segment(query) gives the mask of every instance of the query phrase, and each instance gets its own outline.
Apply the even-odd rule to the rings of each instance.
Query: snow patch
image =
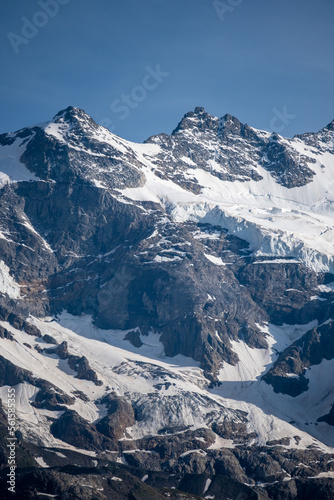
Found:
[[[14,299],[18,299],[20,296],[20,287],[10,275],[9,272],[9,267],[2,261],[0,261],[0,293],[7,294],[10,298]]]
[[[322,472],[315,476],[314,476],[309,477],[313,479],[320,478],[333,478],[334,480],[334,471],[330,471],[326,472]]]
[[[48,468],[50,466],[44,461],[43,457],[34,457],[36,462],[39,463],[37,464],[44,468]]]
[[[28,170],[26,166],[20,161],[20,159],[25,149],[23,146],[25,143],[25,139],[17,137],[13,143],[13,144],[0,147],[0,187],[11,182],[28,181],[36,181],[40,179],[37,176]]]
[[[209,477],[206,481],[205,486],[203,492],[204,495],[208,490],[212,482],[212,481]]]
[[[225,263],[224,263],[220,257],[218,257],[204,253],[205,257],[211,262],[216,265],[220,266],[224,266],[227,264]]]

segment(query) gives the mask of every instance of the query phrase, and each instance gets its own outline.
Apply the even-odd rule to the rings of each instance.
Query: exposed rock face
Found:
[[[31,373],[15,365],[2,356],[0,356],[0,382],[1,386],[7,385],[10,386],[14,386],[22,382],[26,381],[30,383],[34,380]]]
[[[309,331],[297,341],[289,346],[279,357],[274,365],[263,378],[265,381],[273,386],[275,392],[279,392],[293,396],[297,396],[308,389],[308,380],[305,376],[307,369],[314,365],[318,365],[324,360],[332,360],[334,356],[333,334],[334,330],[334,322],[330,321],[320,327],[315,328]]]
[[[83,111],[70,107],[55,116],[52,126],[45,129],[38,128],[32,131],[32,136],[21,158],[22,162],[42,180],[54,180],[60,183],[72,183],[78,180],[89,179],[90,175],[92,155],[94,156],[96,164],[101,172],[99,181],[115,188],[132,187],[137,187],[144,184],[146,176],[135,166],[136,158],[125,159],[118,149],[99,141],[99,126]],[[58,130],[64,139],[60,140],[51,133]],[[112,178],[112,184],[109,183]]]
[[[334,426],[334,403],[333,403],[329,413],[325,415],[318,418],[318,422],[325,422],[330,425],[333,426]]]
[[[117,442],[123,435],[126,428],[132,426],[135,422],[135,418],[134,411],[131,404],[124,399],[110,394],[101,399],[101,403],[106,405],[108,410],[108,415],[100,420],[96,425],[97,430],[111,439]]]
[[[4,338],[6,339],[13,340],[14,338],[12,334],[5,328],[1,326],[0,329],[0,337],[4,339]]]
[[[36,395],[35,400],[32,404],[35,408],[39,408],[48,410],[53,411],[58,411],[67,410],[67,405],[73,405],[76,399],[60,391],[55,389],[51,384],[46,381],[42,381],[39,383],[40,391]]]
[[[314,173],[307,164],[314,163],[314,159],[305,155],[300,156],[290,145],[287,140],[282,141],[277,134],[267,135],[260,133],[247,125],[241,124],[237,118],[227,114],[220,119],[213,117],[205,112],[204,108],[198,107],[194,111],[186,114],[170,136],[163,134],[149,138],[146,142],[160,145],[163,151],[157,158],[157,170],[163,178],[166,174],[187,189],[196,193],[200,188],[196,179],[191,179],[181,173],[189,168],[189,163],[194,169],[199,167],[224,181],[240,181],[253,180],[257,181],[263,178],[255,168],[258,161],[274,177],[277,182],[289,188],[306,184],[312,180]],[[241,143],[243,148],[243,155],[238,154]],[[207,148],[207,142],[211,143],[211,149]],[[168,150],[168,157],[166,166],[166,155]],[[214,163],[209,163],[214,157]]]
[[[116,448],[114,444],[111,440],[102,436],[97,431],[94,425],[90,424],[79,416],[74,410],[67,410],[58,420],[51,425],[51,433],[57,438],[80,449],[93,450],[112,449]]]
[[[37,327],[24,319],[24,317],[18,315],[13,312],[11,312],[9,308],[0,305],[0,321],[7,321],[14,328],[23,331],[28,334],[36,337],[40,337],[41,333]]]
[[[264,266],[248,264],[245,242],[227,235],[222,231],[219,240],[210,238],[211,228],[204,226],[202,232],[208,232],[208,240],[197,238],[195,225],[177,224],[159,204],[144,205],[145,210],[134,204],[124,204],[114,189],[140,187],[145,183],[143,159],[123,141],[115,137],[111,142],[107,132],[100,128],[82,111],[71,107],[58,113],[50,124],[20,131],[14,136],[24,144],[20,161],[43,181],[14,184],[3,188],[3,207],[13,210],[10,221],[5,214],[3,225],[15,243],[3,248],[5,260],[18,280],[26,287],[26,300],[33,302],[29,309],[59,311],[64,308],[75,314],[86,312],[93,313],[98,325],[107,328],[131,329],[140,326],[143,333],[152,328],[160,330],[167,355],[183,354],[201,362],[207,372],[216,375],[221,358],[233,363],[237,360],[230,348],[228,339],[241,337],[252,346],[265,347],[266,342],[254,323],[269,316],[275,321],[282,321],[282,314],[287,315],[309,302],[311,288],[317,285],[317,277],[308,270],[294,264],[284,265],[284,276],[280,264],[262,269],[256,280],[254,273]],[[199,168],[224,180],[262,180],[255,167],[265,157],[268,164],[263,166],[285,187],[301,186],[310,180],[300,159],[286,139],[257,132],[228,114],[219,120],[206,113],[203,108],[196,108],[194,112],[187,113],[171,136],[162,135],[150,138],[146,144],[159,145],[160,151],[153,157],[158,170],[163,171],[166,178],[187,189],[190,170]],[[25,243],[20,251],[35,251],[14,261],[7,252],[17,251],[19,239]],[[206,248],[213,258],[228,257],[229,268],[219,265],[203,256]],[[6,134],[1,140],[4,146],[14,138]],[[206,300],[207,294],[217,297],[212,305]],[[28,259],[31,265],[23,267],[16,265]],[[243,156],[231,153],[242,146]],[[294,287],[300,295],[284,292]],[[13,216],[16,227],[24,228],[13,233]],[[201,313],[205,308],[213,314],[205,316]],[[29,232],[29,223],[38,229]],[[158,227],[158,235],[148,239]],[[216,158],[211,162],[213,149]],[[273,280],[269,286],[264,280]],[[161,236],[165,242],[161,249]]]
[[[210,496],[218,497],[224,492],[220,498],[243,498],[249,500],[263,500],[268,498],[265,492],[257,492],[245,485],[239,483],[229,478],[222,476],[214,476],[213,480],[205,475],[198,475],[188,474],[181,483],[180,489],[192,494],[196,494],[196,492],[203,491],[205,490],[208,479],[211,481],[209,487],[206,492]]]
[[[242,412],[238,412],[238,414],[240,421],[226,419],[221,422],[213,424],[212,429],[216,434],[225,439],[230,439],[237,443],[241,443],[249,441],[249,439],[256,436],[256,434],[249,434],[247,431],[247,420],[246,415],[243,415]]]
[[[129,499],[161,500],[166,497],[161,493],[147,485],[124,468],[117,466],[113,466],[108,471],[105,469],[97,470],[93,468],[82,469],[75,467],[69,467],[61,469],[51,470],[43,470],[39,469],[27,472],[25,471],[18,475],[17,482],[17,491],[20,498],[33,499],[40,497],[48,498],[49,492],[54,495],[64,499],[102,500],[109,499],[122,500]],[[4,495],[4,499],[11,498],[10,493],[3,488]],[[176,497],[174,498],[192,498],[188,496]],[[4,481],[1,482],[0,487],[3,486]],[[42,495],[45,491],[46,495]]]
[[[316,498],[320,498],[323,500],[329,500],[332,498],[334,491],[333,481],[329,481],[325,479],[316,479],[312,481],[295,479],[286,483],[280,484],[276,487],[272,486],[268,488],[268,493],[273,500],[278,500],[282,498],[293,498],[309,500]]]
[[[68,351],[67,346],[67,342],[63,341],[61,344],[54,348],[46,348],[41,351],[47,354],[56,354],[60,359],[64,360],[64,359],[68,360],[68,364],[70,368],[77,372],[76,378],[87,380],[93,381],[97,385],[101,385],[104,383],[99,380],[95,372],[91,368],[87,359],[85,356],[79,357],[80,356],[71,355]]]
[[[278,182],[289,188],[301,186],[311,181],[315,173],[309,168],[308,163],[315,163],[315,160],[302,156],[300,159],[300,156],[291,150],[281,141],[279,136],[274,133],[266,148],[266,156],[263,160],[263,165],[271,174],[275,179]]]
[[[261,305],[265,310],[273,323],[285,322],[294,323],[306,323],[314,318],[314,306],[311,310],[310,298],[314,289],[318,284],[319,277],[311,270],[293,261],[283,263],[275,262],[271,263],[270,260],[265,260],[257,259],[257,264],[252,263],[247,264],[240,269],[238,276],[240,282],[250,290],[252,297],[256,303]]]
[[[74,403],[74,398],[72,398],[66,394],[60,389],[49,382],[42,379],[37,379],[33,377],[31,372],[17,366],[0,355],[0,386],[16,386],[22,383],[28,383],[38,388],[40,388],[32,405],[38,408],[42,408],[50,410],[61,410],[66,409],[66,405],[70,405]]]
[[[333,122],[315,134],[309,133],[290,139],[255,129],[228,114],[218,119],[199,107],[185,115],[172,133],[151,137],[139,146],[117,137],[97,125],[84,111],[70,107],[58,113],[51,122],[0,136],[0,383],[2,403],[6,407],[6,385],[16,389],[18,409],[18,460],[17,491],[21,498],[43,498],[43,494],[69,498],[157,499],[230,498],[285,499],[331,498],[334,453],[332,383],[334,292],[333,210],[331,194],[334,129]],[[6,449],[0,446],[0,489],[6,498]],[[0,434],[5,440],[6,414],[0,410]]]

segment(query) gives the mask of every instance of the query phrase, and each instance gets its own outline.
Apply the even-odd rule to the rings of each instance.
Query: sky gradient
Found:
[[[184,114],[198,106],[204,106],[209,113],[219,117],[229,112],[243,122],[260,129],[273,130],[289,137],[296,133],[319,130],[334,118],[334,29],[334,2],[330,0],[163,0],[43,0],[37,1],[11,0],[0,5],[0,52],[2,73],[0,83],[0,134],[51,119],[59,110],[71,105],[82,108],[98,122],[107,126],[115,133],[127,139],[140,142],[151,135],[163,132],[170,133]]]

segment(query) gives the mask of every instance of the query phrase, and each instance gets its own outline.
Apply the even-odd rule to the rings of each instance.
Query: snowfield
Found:
[[[0,293],[7,294],[11,299],[16,299],[20,297],[20,287],[10,275],[10,271],[8,267],[4,262],[0,261]]]
[[[189,169],[189,175],[195,177],[203,188],[201,193],[197,195],[184,190],[171,181],[161,179],[154,174],[154,158],[159,152],[157,145],[148,144],[140,145],[129,143],[130,148],[142,164],[147,181],[142,188],[127,188],[122,191],[123,195],[135,201],[150,201],[170,206],[170,212],[176,221],[196,220],[227,228],[230,232],[249,242],[253,250],[259,255],[287,256],[297,258],[316,271],[334,271],[334,155],[328,152],[316,153],[300,139],[295,138],[288,143],[297,151],[307,155],[316,161],[311,167],[315,174],[313,181],[301,187],[287,188],[278,183],[260,164],[256,165],[256,171],[264,178],[259,181],[222,181],[208,172],[201,169]]]
[[[2,146],[0,149],[0,188],[6,183],[18,181],[34,181],[38,180],[38,177],[28,170],[26,166],[19,160],[24,151],[27,140],[19,138],[16,138],[11,145]]]
[[[127,429],[126,436],[135,439],[148,435],[158,435],[160,430],[171,425],[187,426],[191,429],[207,427],[212,418],[212,414],[226,416],[232,410],[242,410],[249,414],[248,431],[257,433],[254,443],[262,445],[271,440],[289,437],[293,440],[287,448],[305,448],[312,445],[326,452],[334,452],[334,433],[326,423],[315,424],[314,419],[321,412],[326,412],[333,396],[331,385],[333,378],[327,375],[334,370],[334,361],[325,361],[309,370],[310,390],[296,398],[274,393],[272,388],[259,379],[276,358],[274,346],[282,348],[298,338],[315,323],[304,325],[284,325],[280,328],[269,324],[265,328],[270,336],[269,349],[252,349],[242,342],[234,342],[233,346],[241,360],[234,366],[225,363],[220,373],[221,386],[210,389],[202,371],[192,359],[179,355],[173,358],[166,358],[158,335],[151,332],[150,336],[141,336],[143,347],[137,348],[124,339],[127,331],[102,330],[95,327],[89,315],[77,317],[64,312],[57,318],[29,318],[44,334],[50,335],[59,343],[66,341],[70,353],[88,357],[90,365],[105,384],[100,387],[89,381],[77,379],[65,360],[60,360],[58,356],[36,352],[34,346],[51,347],[38,338],[34,339],[5,322],[0,323],[14,334],[15,342],[0,338],[1,354],[16,365],[32,372],[35,377],[47,380],[71,396],[78,389],[90,398],[87,403],[76,397],[75,405],[69,406],[91,423],[105,416],[105,408],[97,402],[105,393],[106,387],[119,395],[145,406],[144,419]],[[35,442],[48,447],[64,447],[64,443],[53,437],[49,431],[50,424],[48,417],[58,418],[63,413],[37,409],[30,405],[38,391],[35,386],[25,383],[17,387],[17,410],[20,420],[19,429]],[[233,447],[229,440],[224,440],[217,436],[217,443],[212,447]],[[7,385],[0,389],[0,397],[6,406]],[[170,383],[169,388],[158,389],[156,385]],[[315,400],[320,401],[321,408],[312,408]],[[152,394],[160,395],[158,399],[152,398]],[[294,436],[299,436],[300,440],[295,441]]]

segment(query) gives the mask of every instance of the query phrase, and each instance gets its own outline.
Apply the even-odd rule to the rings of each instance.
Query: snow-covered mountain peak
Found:
[[[50,123],[61,124],[67,124],[73,132],[77,133],[80,131],[85,131],[86,133],[90,133],[95,132],[100,129],[104,129],[100,126],[83,110],[77,107],[69,106],[67,108],[60,111],[55,115],[53,119]]]
[[[203,107],[198,106],[192,111],[187,112],[173,131],[171,135],[173,136],[182,133],[184,134],[195,133],[197,137],[198,133],[212,133],[211,139],[214,140],[220,137],[224,133],[238,134],[246,128],[251,129],[246,125],[242,124],[237,118],[232,115],[227,113],[223,117],[219,118],[208,113],[206,111]]]
[[[193,111],[187,112],[174,130],[173,129],[172,135],[182,132],[186,131],[203,132],[210,130],[217,131],[218,127],[218,118],[215,117],[206,112],[203,107],[196,107]]]
[[[52,136],[60,142],[72,144],[69,142],[74,139],[75,142],[82,141],[95,134],[102,128],[83,110],[76,107],[70,106],[65,109],[59,111],[53,118],[53,119],[42,127],[47,135]]]
[[[221,136],[223,132],[228,133],[226,132],[233,133],[240,133],[240,131],[244,125],[235,117],[229,114],[225,114],[224,116],[219,119],[219,122],[218,135]]]
[[[66,121],[71,122],[75,120],[82,120],[82,119],[86,120],[93,121],[91,117],[83,110],[81,108],[75,107],[70,105],[57,113],[56,114],[53,119],[55,121],[59,121],[57,120],[63,119]]]
[[[303,141],[307,146],[312,147],[312,152],[316,154],[330,153],[332,156],[334,153],[334,120],[316,133],[310,132],[295,136],[294,139],[299,139]]]
[[[4,162],[8,165],[8,157],[15,154],[20,176],[14,180],[39,179],[61,182],[68,180],[87,183],[102,189],[122,189],[122,195],[135,202],[143,200],[158,203],[174,207],[172,213],[193,218],[203,217],[216,207],[215,219],[233,232],[247,226],[243,236],[257,251],[297,257],[313,267],[329,270],[334,268],[331,241],[332,227],[328,228],[328,214],[332,214],[331,187],[333,180],[333,132],[330,124],[319,132],[287,139],[277,134],[264,133],[240,122],[236,117],[226,114],[220,119],[207,113],[203,107],[196,107],[193,111],[186,113],[172,134],[162,134],[149,138],[145,144],[135,144],[120,138],[98,125],[83,110],[71,106],[58,112],[50,122],[2,136]],[[280,215],[285,210],[296,211],[290,221]],[[280,238],[281,247],[273,243],[279,230],[286,235]],[[16,150],[8,144],[18,140]],[[318,236],[310,241],[310,231]],[[306,209],[309,215],[307,225],[305,215]],[[322,222],[312,216],[316,213]]]
[[[9,386],[17,388],[18,446],[27,446],[33,463],[48,466],[54,476],[56,466],[114,467],[115,460],[138,471],[143,485],[152,472],[177,488],[184,474],[205,474],[198,498],[223,498],[217,494],[227,486],[212,489],[208,481],[223,474],[240,482],[242,493],[249,484],[269,484],[269,488],[282,488],[282,495],[265,495],[260,498],[286,499],[285,486],[296,480],[332,477],[334,436],[329,429],[333,422],[334,312],[334,275],[334,230],[334,165],[332,124],[318,132],[289,139],[252,128],[227,113],[220,120],[199,107],[185,115],[173,134],[160,134],[139,145],[121,138],[96,124],[83,110],[68,106],[48,122],[0,136],[0,250],[0,420],[0,434],[6,435],[8,423],[4,414]],[[68,484],[47,491],[42,483],[36,486],[37,495],[67,496]],[[92,491],[106,492],[103,498],[131,498],[112,494],[105,483]],[[317,498],[317,494],[303,494],[290,499]],[[120,471],[108,481],[121,484]],[[229,498],[241,497],[235,490],[228,492]],[[90,488],[93,483],[85,479],[81,486]],[[144,492],[135,498],[154,498]],[[0,469],[4,453],[0,443]],[[109,473],[104,467],[101,477]]]

